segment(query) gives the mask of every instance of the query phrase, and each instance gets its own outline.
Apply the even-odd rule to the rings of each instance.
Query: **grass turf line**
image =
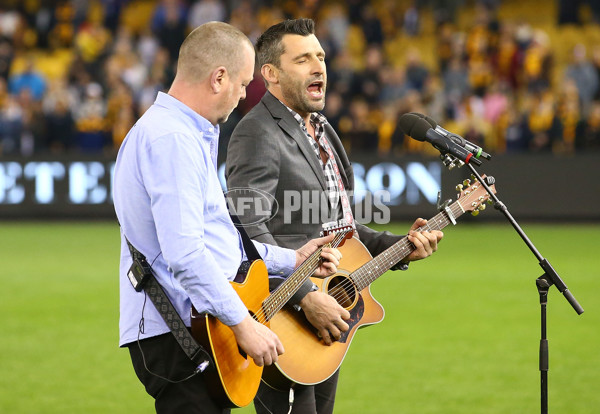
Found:
[[[542,272],[536,259],[509,224],[462,224],[448,229],[437,253],[425,261],[412,263],[408,272],[389,272],[373,283],[372,294],[387,309],[384,322],[358,331],[343,364],[335,413],[526,413],[539,411],[538,345],[539,341],[539,299],[534,281]],[[134,375],[127,352],[118,348],[118,226],[113,223],[7,223],[2,223],[0,325],[3,329],[0,345],[0,412],[23,413],[145,413],[153,411],[153,404]],[[598,352],[600,296],[595,283],[598,271],[597,241],[600,225],[530,225],[522,227],[541,253],[550,261],[586,311],[579,317],[554,287],[550,291],[548,307],[548,335],[550,347],[549,405],[552,412],[595,413],[600,403],[597,387],[600,364]],[[386,227],[392,232],[403,233],[409,226],[406,222]],[[250,414],[254,409],[247,407],[233,412]]]

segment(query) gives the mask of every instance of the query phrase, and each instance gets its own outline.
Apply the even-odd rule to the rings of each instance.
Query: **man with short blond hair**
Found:
[[[190,312],[192,305],[198,312],[212,315],[230,327],[240,348],[259,366],[273,364],[284,350],[277,336],[264,325],[253,319],[231,284],[246,257],[241,238],[229,215],[217,172],[218,124],[225,122],[240,100],[245,98],[245,89],[252,79],[254,70],[254,48],[242,32],[225,23],[210,22],[192,31],[181,47],[178,72],[167,94],[160,92],[154,103],[130,130],[118,153],[114,176],[114,206],[121,228],[120,283],[120,346],[128,347],[137,376],[154,399],[157,413],[228,413],[221,402],[213,400],[202,374],[196,372],[196,365],[187,357],[152,303],[147,303],[145,292],[136,292],[126,275],[133,262],[127,240],[147,259],[157,280],[187,327],[191,327]],[[332,238],[312,240],[296,251],[254,243],[270,274],[288,275],[313,252]],[[324,275],[334,273],[341,254],[335,249],[322,248],[323,263],[317,272]]]

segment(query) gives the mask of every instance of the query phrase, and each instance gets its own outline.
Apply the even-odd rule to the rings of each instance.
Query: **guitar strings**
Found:
[[[391,267],[410,254],[414,249],[414,245],[405,237],[373,259],[357,269],[336,286],[342,289],[332,296],[339,301],[350,291],[360,292],[373,281],[383,274]],[[438,230],[446,226],[438,226],[438,221],[434,218],[425,225],[418,229],[419,232],[425,231],[429,231],[433,229]]]
[[[405,237],[396,243],[376,257],[364,264],[353,272],[336,286],[337,292],[330,295],[339,303],[347,296],[349,292],[353,292],[355,297],[365,288],[394,265],[414,251],[416,247]],[[263,303],[261,316],[256,318],[260,323],[264,324],[269,320],[285,305],[286,300],[279,297],[283,294],[275,290]],[[418,232],[436,230],[441,230],[450,223],[450,219],[440,212],[425,225],[417,229]],[[308,258],[290,277],[305,271],[314,272],[320,260],[321,247]],[[466,202],[477,193],[465,191],[464,196],[449,206],[450,212],[454,218],[458,218],[467,211],[462,207],[462,202]],[[346,232],[336,233],[335,240],[329,244],[337,247],[346,236]],[[283,292],[289,294],[290,286],[286,286]],[[382,265],[384,260],[392,265]],[[479,187],[469,187],[474,190]]]
[[[282,289],[278,288],[269,295],[262,304],[260,317],[255,315],[255,319],[260,323],[264,324],[269,320],[284,306],[287,301],[286,296],[290,296],[296,291],[298,286],[305,281],[306,273],[313,274],[322,258],[320,257],[323,247],[337,247],[346,238],[348,231],[340,231],[335,234],[333,241],[319,248],[308,257],[294,272],[288,279],[292,278],[296,279],[294,284],[290,283],[282,284]]]
[[[302,263],[290,277],[295,279],[295,286],[289,283],[282,285],[283,286],[275,290],[263,303],[263,310],[266,320],[270,320],[278,310],[280,310],[288,300],[284,296],[290,296],[296,291],[299,284],[304,282],[307,276],[305,273],[312,274],[317,267],[321,259],[320,256],[323,247],[328,247],[332,246],[337,247],[346,237],[348,231],[336,233],[332,242],[325,246],[323,246],[316,250],[307,260]],[[256,319],[262,323],[266,323],[262,316]]]
[[[284,306],[287,301],[284,296],[289,296],[291,292],[297,290],[291,288],[291,283],[282,284],[283,287],[277,289],[267,297],[263,303],[260,316],[255,316],[256,320],[261,323],[264,324],[273,317],[274,314]],[[316,268],[320,260],[320,256],[323,246],[318,249],[306,260],[298,267],[290,277],[295,279],[296,288],[304,278],[304,274],[301,278],[298,275],[305,273],[309,270],[311,274]],[[337,233],[332,243],[334,243],[338,237]]]
[[[368,262],[350,274],[350,275],[337,285],[342,288],[338,292],[332,295],[338,302],[349,292],[354,291],[355,295],[359,293],[373,281],[387,271],[386,266],[378,267],[383,257],[386,257],[386,262],[390,263],[387,256],[391,254],[393,265],[410,254],[414,249],[412,243],[405,237],[394,245],[389,248],[374,259]],[[417,231],[429,231],[432,229],[439,230],[447,225],[449,221],[441,212]],[[452,205],[451,210],[455,218],[463,214],[459,205]],[[443,218],[446,222],[445,225],[439,225]]]
[[[393,263],[391,267],[410,254],[415,249],[413,244],[405,237],[398,242],[387,249],[378,256],[357,269],[336,286],[337,292],[331,295],[339,304],[348,294],[348,292],[354,292],[354,298],[357,295],[372,282],[388,270],[385,266],[379,267],[385,256],[386,263],[390,263],[387,256],[391,254]],[[440,230],[447,226],[450,221],[441,211],[425,225],[415,230],[421,232],[421,231]],[[465,211],[459,202],[462,201],[468,202],[470,198],[477,194],[472,192],[467,194],[466,193],[464,198],[458,200],[449,207],[453,216],[456,218],[461,216]]]

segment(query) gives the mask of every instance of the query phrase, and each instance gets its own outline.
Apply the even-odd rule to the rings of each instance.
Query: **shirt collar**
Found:
[[[169,108],[173,108],[181,112],[186,117],[190,119],[192,123],[202,134],[204,138],[210,141],[213,140],[218,139],[220,129],[218,125],[216,126],[212,125],[209,121],[194,111],[189,107],[174,97],[166,93],[159,91],[154,104]]]

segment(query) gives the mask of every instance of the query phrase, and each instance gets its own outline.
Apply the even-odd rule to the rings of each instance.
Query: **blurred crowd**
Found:
[[[500,11],[510,0],[440,0],[418,1],[367,0],[1,0],[0,5],[0,155],[17,156],[72,153],[114,154],[136,119],[152,104],[158,91],[166,91],[173,80],[179,45],[192,28],[211,20],[227,21],[241,29],[253,41],[268,27],[284,18],[311,17],[317,21],[317,35],[327,55],[328,75],[327,103],[324,112],[350,153],[394,154],[432,152],[429,146],[406,137],[397,127],[399,116],[412,111],[427,114],[444,127],[484,147],[489,153],[533,152],[573,153],[600,149],[600,42],[575,41],[564,61],[557,59],[557,42],[552,42],[548,32],[527,21],[501,17]],[[592,6],[589,20],[582,29],[577,8],[582,1],[557,1],[553,26],[574,25],[580,30],[597,30],[596,11]],[[248,88],[247,97],[222,128],[222,148],[237,121],[258,102],[266,90],[258,72]],[[470,9],[468,25],[458,25],[458,14]],[[534,0],[533,7],[551,3]]]

